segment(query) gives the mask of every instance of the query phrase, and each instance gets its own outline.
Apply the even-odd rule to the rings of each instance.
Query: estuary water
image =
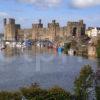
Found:
[[[77,77],[81,68],[85,65],[89,64],[90,65],[91,65],[94,70],[95,71],[97,67],[97,60],[95,59],[91,59],[82,57],[74,56],[70,56],[62,54],[59,54],[55,51],[54,50],[38,48],[32,47],[33,48],[24,49],[8,48],[2,51],[0,51],[0,90],[15,90],[20,88],[21,87],[31,85],[31,84],[36,82],[37,83],[43,88],[49,88],[54,86],[58,86],[63,88],[69,91],[73,91],[74,84],[73,84],[75,77]]]

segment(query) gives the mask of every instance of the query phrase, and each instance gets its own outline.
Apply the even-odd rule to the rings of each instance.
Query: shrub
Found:
[[[64,46],[64,53],[67,54],[68,54],[68,50],[70,49],[71,45],[71,43],[66,43]]]
[[[18,92],[11,92],[1,91],[0,94],[0,100],[21,100],[21,94]]]
[[[96,96],[97,100],[100,100],[100,86],[96,87]]]
[[[75,95],[77,96],[77,100],[86,100],[83,98],[86,98],[87,92],[86,93],[86,88],[90,87],[92,82],[92,80],[88,80],[86,83],[86,79],[90,76],[88,75],[92,75],[93,71],[91,67],[92,66],[86,65],[81,69],[79,76],[79,77],[76,78],[74,82],[75,88]],[[88,83],[88,84],[87,85],[87,83]]]
[[[96,49],[97,53],[97,57],[100,58],[100,40],[98,40]]]

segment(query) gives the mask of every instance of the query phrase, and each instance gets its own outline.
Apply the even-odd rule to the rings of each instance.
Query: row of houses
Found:
[[[92,27],[90,27],[86,30],[85,34],[89,37],[90,37],[90,40],[88,44],[88,54],[89,56],[93,56],[97,57],[97,53],[96,49],[98,41],[99,39],[100,41],[100,27],[94,27],[96,28]]]
[[[86,31],[85,33],[87,33],[85,34],[92,38],[93,37],[98,37],[96,36],[100,35],[100,27],[94,27],[96,28],[92,27],[89,27]]]

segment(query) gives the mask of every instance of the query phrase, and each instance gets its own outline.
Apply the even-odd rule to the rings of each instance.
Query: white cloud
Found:
[[[3,32],[4,28],[3,30],[3,18],[8,18],[9,16],[9,14],[5,12],[0,12],[0,33]]]
[[[83,8],[95,6],[100,5],[100,0],[72,0],[71,2],[71,6],[77,8]]]
[[[31,4],[40,6],[45,7],[53,7],[58,6],[61,2],[63,0],[19,0],[17,1],[24,2]]]
[[[4,12],[0,12],[0,17],[8,17],[10,15],[8,13]]]

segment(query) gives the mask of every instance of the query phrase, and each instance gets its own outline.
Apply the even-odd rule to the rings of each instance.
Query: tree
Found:
[[[100,86],[97,86],[96,89],[96,96],[97,100],[100,100]]]
[[[71,45],[71,43],[66,43],[64,46],[64,53],[68,54],[68,50],[70,49]]]
[[[81,70],[78,78],[78,77],[75,79],[74,84],[75,85],[75,94],[77,96],[77,100],[85,100],[86,97],[87,95],[86,89],[91,86],[92,83],[91,80],[88,80],[88,82],[86,82],[87,78],[89,77],[89,75],[92,75],[93,74],[93,71],[90,65],[86,65]],[[88,84],[87,84],[88,83]]]
[[[96,49],[97,53],[97,57],[100,58],[100,40],[98,40]]]

